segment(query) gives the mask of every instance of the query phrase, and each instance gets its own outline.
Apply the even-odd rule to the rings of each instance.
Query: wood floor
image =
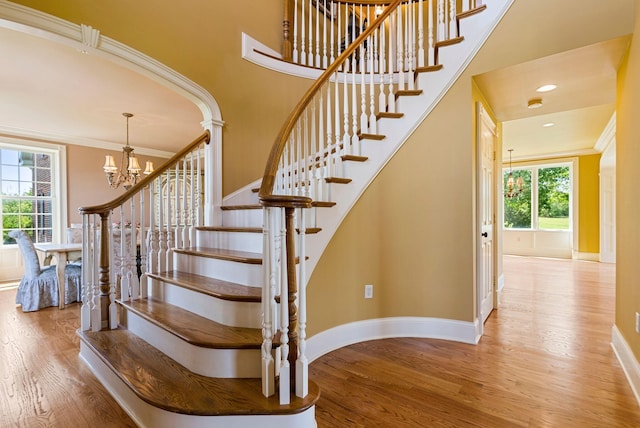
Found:
[[[640,427],[640,409],[609,344],[614,317],[614,266],[596,263],[505,257],[505,285],[500,310],[492,314],[485,325],[485,335],[477,346],[437,340],[404,338],[367,342],[346,347],[326,355],[310,364],[310,375],[323,391],[315,412],[320,427]],[[33,313],[23,313],[14,304],[15,290],[0,291],[0,427],[134,427],[133,423],[78,358],[78,340],[74,332],[79,324],[79,306],[73,305],[62,311],[52,308]]]

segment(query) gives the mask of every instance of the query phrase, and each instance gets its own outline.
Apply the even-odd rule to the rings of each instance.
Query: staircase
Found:
[[[83,295],[80,356],[138,425],[153,427],[315,427],[314,410],[321,391],[307,376],[305,284],[326,245],[351,206],[419,122],[426,116],[480,45],[509,2],[498,0],[489,20],[470,28],[479,41],[447,56],[444,49],[454,49],[466,39],[460,35],[433,45],[434,63],[411,68],[395,78],[408,80],[405,85],[389,79],[388,104],[355,127],[349,114],[344,136],[329,137],[334,143],[312,149],[291,138],[297,118],[289,120],[290,129],[279,136],[262,181],[249,186],[228,199],[221,211],[222,226],[206,226],[202,210],[205,192],[202,188],[209,133],[203,134],[173,158],[111,203],[83,209]],[[355,82],[357,73],[343,64],[367,39],[371,45],[375,26],[389,18],[401,2],[393,0],[386,11],[339,56],[333,69],[329,65],[324,80],[331,92],[343,81],[345,99],[360,100],[360,96],[347,97],[348,78]],[[455,31],[467,34],[458,22],[491,7],[480,6],[457,17]],[[366,86],[374,87],[373,67],[357,72],[364,83],[368,72],[372,76]],[[135,224],[129,233],[118,232],[116,224]],[[141,277],[136,272],[136,257],[142,267]],[[383,76],[376,84],[386,87]],[[438,73],[446,77],[430,78]]]

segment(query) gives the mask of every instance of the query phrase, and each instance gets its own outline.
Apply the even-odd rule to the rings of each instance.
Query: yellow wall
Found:
[[[98,1],[74,0],[18,0],[16,2],[79,24],[91,25],[104,35],[140,51],[168,66],[205,88],[218,101],[225,124],[223,131],[223,194],[227,194],[262,177],[268,153],[284,120],[312,81],[293,77],[262,68],[241,58],[241,33],[244,32],[279,52],[282,38],[283,1],[234,0],[230,1],[184,0],[180,4],[153,0],[120,0]],[[176,151],[191,141],[176,142]]]
[[[616,205],[616,259],[617,263],[616,278],[616,325],[634,353],[636,360],[640,360],[640,336],[635,331],[635,313],[640,311],[640,264],[638,260],[640,243],[640,189],[638,185],[638,167],[640,160],[640,78],[640,32],[636,31],[633,37],[628,55],[619,69],[618,74],[616,136],[616,166],[617,170],[616,187],[617,200]],[[635,0],[635,28],[640,30],[640,1]]]
[[[583,156],[579,156],[578,179],[578,187],[579,191],[578,200],[578,251],[582,253],[599,253],[600,226],[599,203],[599,185],[600,153],[595,155]]]

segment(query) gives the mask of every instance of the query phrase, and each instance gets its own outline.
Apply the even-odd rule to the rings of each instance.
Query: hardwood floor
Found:
[[[477,346],[437,340],[406,338],[366,342],[346,347],[321,357],[310,365],[310,377],[323,389],[316,410],[318,427],[640,427],[640,409],[609,344],[614,317],[614,266],[596,263],[505,257],[505,288],[500,309],[492,314],[485,325],[485,334]],[[33,313],[24,313],[14,305],[15,290],[0,291],[0,427],[134,427],[133,423],[78,358],[78,339],[75,332],[79,323],[79,305],[73,305],[62,311],[52,308]]]
[[[505,285],[500,309],[492,313],[485,325],[485,334],[477,346],[439,340],[403,338],[367,342],[349,346],[323,356],[311,364],[310,375],[319,385],[322,392],[316,408],[318,427],[640,427],[640,410],[610,344],[614,316],[615,266],[589,262],[511,257],[505,257],[504,267]]]

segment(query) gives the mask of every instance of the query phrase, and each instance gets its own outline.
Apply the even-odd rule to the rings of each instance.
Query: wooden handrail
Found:
[[[149,183],[172,167],[195,147],[203,142],[207,144],[210,142],[210,131],[207,130],[201,135],[177,153],[158,168],[133,186],[128,190],[113,200],[109,202],[99,205],[87,207],[80,207],[79,211],[82,215],[89,214],[97,214],[109,212],[117,207],[146,187]]]
[[[408,0],[396,0],[389,2],[371,0],[357,1],[358,4],[381,4],[386,6],[382,13],[360,34],[322,74],[312,85],[304,95],[286,120],[277,137],[268,158],[259,192],[259,197],[261,201],[268,201],[272,195],[280,159],[283,153],[289,137],[295,125],[309,104],[322,87],[331,77],[356,50],[381,24],[399,5]],[[344,1],[340,3],[355,3],[357,2]],[[281,198],[283,202],[286,198]],[[292,196],[288,198],[296,198]]]

